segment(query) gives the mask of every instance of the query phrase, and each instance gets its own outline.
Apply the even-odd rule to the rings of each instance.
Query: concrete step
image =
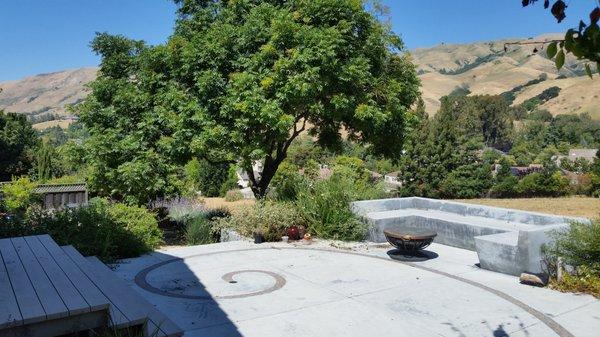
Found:
[[[475,244],[481,267],[485,269],[497,271],[513,275],[518,275],[522,272],[517,261],[519,232],[506,232],[502,233],[475,237]]]

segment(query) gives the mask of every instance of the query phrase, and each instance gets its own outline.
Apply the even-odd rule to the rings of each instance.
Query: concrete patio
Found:
[[[392,247],[386,244],[345,244],[322,241],[306,245],[280,243],[256,245],[250,242],[238,241],[208,245],[166,249],[138,258],[125,260],[115,266],[115,272],[151,303],[186,331],[185,336],[345,336],[597,336],[600,329],[600,301],[586,295],[565,294],[548,289],[520,285],[517,277],[479,269],[477,252],[436,244],[427,249],[438,254],[438,258],[411,264],[391,260],[385,253]]]

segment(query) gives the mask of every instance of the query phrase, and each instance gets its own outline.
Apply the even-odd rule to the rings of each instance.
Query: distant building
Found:
[[[244,169],[238,169],[236,173],[238,179],[237,183],[240,188],[247,188],[250,186],[250,182],[249,177],[247,173]],[[255,179],[259,180],[263,170],[263,164],[257,161],[253,163],[253,171]]]
[[[537,172],[541,172],[543,169],[543,165],[537,164],[531,164],[528,166],[511,166],[510,169],[511,174],[516,177],[521,178],[529,174]],[[501,168],[501,164],[495,164],[493,167],[493,172],[492,172],[494,177],[496,176]]]
[[[394,171],[396,172],[391,172],[384,175],[384,181],[387,183],[392,184],[401,185],[401,181],[400,183],[399,178],[400,172],[398,171]]]
[[[553,159],[558,166],[564,160],[568,160],[574,162],[579,159],[583,159],[591,163],[593,162],[597,155],[598,149],[570,149],[568,155],[562,155],[554,156]]]
[[[79,206],[86,205],[88,201],[88,195],[85,183],[76,183],[74,184],[66,184],[38,185],[34,191],[37,194],[41,195],[42,200],[42,204],[45,209],[60,209]]]
[[[34,189],[34,193],[41,196],[42,206],[45,209],[60,209],[85,205],[88,203],[88,195],[86,185],[85,183],[73,183],[71,184],[40,184]],[[0,185],[5,184],[9,184],[12,182],[0,182]],[[0,200],[2,197],[1,192],[0,194]]]

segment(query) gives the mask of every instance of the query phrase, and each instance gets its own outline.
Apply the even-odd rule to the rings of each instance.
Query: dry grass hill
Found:
[[[80,68],[82,69],[68,70],[45,74],[41,74],[15,81],[0,83],[0,109],[10,112],[25,113],[34,123],[38,122],[37,128],[56,125],[59,122],[47,122],[51,119],[60,119],[71,114],[68,110],[68,106],[76,104],[85,98],[87,91],[85,85],[96,77],[96,68]],[[65,122],[60,121],[63,127]]]
[[[430,48],[412,50],[413,60],[418,66],[420,77],[422,81],[422,93],[429,113],[435,113],[439,107],[439,98],[458,88],[468,89],[472,94],[499,94],[510,90],[546,74],[547,80],[526,87],[516,93],[514,103],[518,104],[535,96],[550,87],[557,86],[561,88],[560,95],[543,104],[541,108],[549,110],[553,114],[576,114],[588,112],[596,119],[600,119],[600,78],[590,79],[584,74],[583,63],[572,58],[568,58],[564,68],[558,73],[552,60],[547,59],[545,51],[541,45],[508,46],[506,53],[504,47],[506,42],[526,41],[517,39],[495,41],[458,45],[440,45]],[[544,35],[529,40],[540,41],[560,37],[559,35]],[[538,53],[533,53],[534,48],[539,49]]]
[[[588,111],[595,119],[600,119],[600,78],[590,79],[584,75],[583,64],[573,59],[568,58],[564,68],[558,73],[552,61],[547,59],[541,45],[509,46],[505,53],[504,43],[524,40],[513,39],[458,45],[440,45],[430,48],[416,49],[411,51],[414,62],[418,65],[419,75],[422,81],[422,92],[429,113],[434,114],[440,106],[439,98],[450,93],[458,88],[468,89],[472,94],[500,94],[538,78],[544,73],[547,79],[539,83],[527,86],[516,92],[514,104],[518,104],[540,93],[550,87],[557,86],[561,88],[559,95],[540,106],[554,114],[577,114]],[[15,81],[0,83],[0,108],[11,112],[26,113],[39,129],[55,125],[69,125],[63,118],[69,115],[68,106],[79,103],[87,93],[85,85],[96,77],[96,68],[83,68],[38,75]],[[547,35],[531,39],[533,41],[541,41],[559,36]],[[534,46],[539,49],[539,53],[533,53]]]

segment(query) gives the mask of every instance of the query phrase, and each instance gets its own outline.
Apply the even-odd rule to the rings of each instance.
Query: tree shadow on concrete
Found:
[[[116,267],[118,273],[119,269],[128,270],[132,272],[127,278],[133,277],[134,286],[142,289],[139,293],[186,332],[185,336],[242,337],[234,322],[229,318],[227,313],[221,308],[217,294],[213,295],[207,289],[196,272],[190,269],[184,258],[174,256],[160,252],[154,252],[138,259],[123,260]],[[222,277],[223,282],[235,286],[236,280],[227,274]],[[140,261],[144,261],[140,268],[135,266]],[[130,262],[131,266],[126,266]]]

